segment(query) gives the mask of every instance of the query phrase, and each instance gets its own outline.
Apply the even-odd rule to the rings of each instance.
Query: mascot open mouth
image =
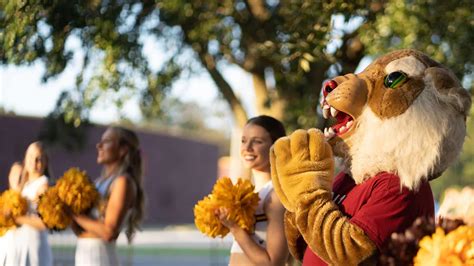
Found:
[[[354,123],[354,117],[347,113],[341,110],[336,108],[327,102],[327,96],[338,86],[337,82],[333,80],[328,80],[324,85],[322,90],[323,92],[321,102],[323,118],[332,120],[331,126],[324,129],[324,133],[325,137],[329,140],[336,136],[340,136],[350,131]]]
[[[340,136],[346,133],[351,130],[351,129],[354,124],[354,118],[350,115],[331,106],[325,101],[323,104],[323,110],[322,110],[324,118],[327,119],[333,118],[335,122],[333,125],[324,129],[324,134],[327,139],[331,139],[335,136]]]

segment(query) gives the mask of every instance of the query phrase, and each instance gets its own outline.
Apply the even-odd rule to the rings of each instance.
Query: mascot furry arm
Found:
[[[356,264],[370,256],[375,249],[375,245],[365,234],[363,230],[350,223],[347,217],[342,214],[336,204],[332,201],[331,190],[333,175],[334,161],[331,148],[320,131],[311,128],[309,131],[297,130],[288,138],[280,139],[275,145],[271,155],[271,164],[276,167],[271,171],[281,178],[273,178],[275,189],[282,202],[290,213],[286,213],[285,227],[291,253],[297,258],[302,258],[301,253],[297,246],[300,234],[304,237],[305,242],[309,244],[310,248],[326,261],[330,261],[340,264]]]
[[[314,254],[326,263],[340,265],[356,265],[371,257],[384,243],[392,233],[406,229],[417,217],[434,215],[432,195],[428,180],[438,177],[453,162],[460,152],[466,132],[465,122],[471,103],[469,94],[450,71],[421,53],[413,50],[399,50],[383,56],[375,61],[358,75],[350,74],[334,78],[324,86],[322,104],[323,114],[326,118],[332,116],[338,122],[323,133],[315,129],[296,131],[288,137],[279,139],[274,145],[270,155],[274,188],[287,211],[285,218],[285,229],[290,250],[295,258],[301,259],[308,254]],[[333,153],[342,159],[345,172],[333,183],[334,160]],[[343,195],[335,203],[332,194]],[[349,184],[342,192],[340,184]]]

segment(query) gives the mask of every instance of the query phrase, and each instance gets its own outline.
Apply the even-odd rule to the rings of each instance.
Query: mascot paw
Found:
[[[271,150],[270,155],[271,165],[272,169],[271,174],[275,190],[285,208],[290,211],[294,211],[300,194],[311,189],[319,188],[331,191],[334,167],[334,160],[332,154],[332,148],[325,140],[324,134],[320,131],[316,129],[311,129],[307,131],[303,130],[297,130],[288,137],[281,138],[277,140]]]

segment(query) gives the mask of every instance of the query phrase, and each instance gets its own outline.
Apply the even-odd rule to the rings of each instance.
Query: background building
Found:
[[[193,207],[196,203],[211,191],[217,176],[218,148],[215,144],[159,133],[136,130],[141,143],[144,166],[144,184],[146,196],[146,213],[145,226],[193,223]],[[0,116],[0,177],[0,191],[6,190],[8,183],[7,178],[10,167],[12,163],[23,159],[26,148],[32,142],[37,140],[44,122],[40,119],[14,116]],[[86,129],[84,148],[79,151],[70,151],[62,147],[54,146],[49,149],[50,167],[54,180],[58,178],[70,167],[77,167],[86,171],[93,180],[100,174],[101,167],[96,164],[96,144],[105,130],[105,126],[92,125]]]

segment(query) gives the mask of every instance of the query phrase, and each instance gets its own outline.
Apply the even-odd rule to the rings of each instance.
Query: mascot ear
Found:
[[[425,70],[425,81],[440,93],[445,100],[454,108],[466,117],[468,116],[471,103],[471,97],[467,90],[464,89],[454,74],[450,71],[446,69],[438,67],[432,67]]]

